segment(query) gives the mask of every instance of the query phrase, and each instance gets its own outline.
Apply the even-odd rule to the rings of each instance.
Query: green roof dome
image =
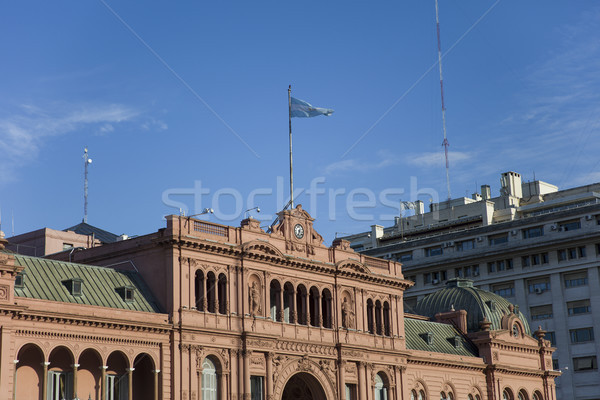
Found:
[[[418,302],[415,308],[415,313],[433,318],[435,314],[452,310],[463,310],[467,311],[467,328],[469,332],[475,332],[480,330],[480,323],[484,318],[491,323],[490,330],[497,330],[502,329],[501,324],[502,317],[514,312],[521,321],[527,334],[531,335],[530,328],[526,318],[519,310],[518,306],[515,306],[502,297],[491,292],[480,289],[473,286],[473,281],[468,279],[456,278],[447,281],[446,287],[426,296]]]

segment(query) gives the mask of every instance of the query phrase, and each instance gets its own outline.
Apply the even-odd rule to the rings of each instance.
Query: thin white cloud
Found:
[[[13,179],[15,170],[37,156],[44,143],[51,138],[69,134],[86,127],[100,126],[96,128],[107,133],[114,130],[114,125],[135,119],[141,113],[133,108],[117,104],[94,106],[63,106],[46,109],[33,105],[21,105],[18,111],[8,116],[0,116],[0,167],[0,183],[6,182]]]
[[[446,162],[444,154],[441,150],[440,152],[427,152],[416,154],[407,154],[403,156],[404,162],[420,167],[438,167]],[[472,160],[472,155],[470,153],[453,151],[449,151],[449,161],[452,165]]]
[[[380,151],[373,160],[369,160],[347,159],[335,162],[325,166],[323,173],[326,175],[342,174],[352,172],[364,172],[376,170],[395,165],[400,162],[400,156],[384,151]]]

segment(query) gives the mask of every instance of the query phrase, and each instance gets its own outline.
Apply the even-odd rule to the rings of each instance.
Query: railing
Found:
[[[194,231],[197,232],[215,235],[223,237],[228,237],[228,231],[227,227],[216,225],[211,224],[199,221],[194,221],[193,228]]]

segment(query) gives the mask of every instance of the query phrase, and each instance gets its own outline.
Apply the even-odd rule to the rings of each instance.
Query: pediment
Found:
[[[360,273],[367,274],[371,274],[371,272],[366,265],[357,261],[353,260],[345,260],[338,263],[338,267],[340,271],[348,270]]]
[[[256,252],[279,257],[284,257],[283,253],[277,248],[273,245],[267,242],[256,240],[254,241],[248,242],[242,245],[242,250],[245,252]]]

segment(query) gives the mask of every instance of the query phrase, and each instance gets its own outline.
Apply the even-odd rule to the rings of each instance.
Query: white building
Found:
[[[559,399],[600,399],[600,374],[598,370],[600,343],[594,336],[600,333],[600,183],[559,191],[556,186],[540,181],[523,183],[518,172],[502,173],[500,196],[491,198],[489,185],[482,186],[481,194],[474,194],[472,198],[463,198],[431,204],[429,212],[425,212],[423,202],[415,202],[415,215],[397,219],[393,227],[372,226],[371,231],[346,237],[354,249],[368,255],[401,261],[406,276],[415,282],[415,286],[407,291],[405,301],[408,309],[415,306],[418,300],[437,289],[446,280],[456,277],[472,278],[478,287],[495,292],[519,307],[528,318],[533,329],[540,326],[549,332],[548,337],[558,349],[554,354],[554,367],[564,373],[557,380],[557,394]]]

